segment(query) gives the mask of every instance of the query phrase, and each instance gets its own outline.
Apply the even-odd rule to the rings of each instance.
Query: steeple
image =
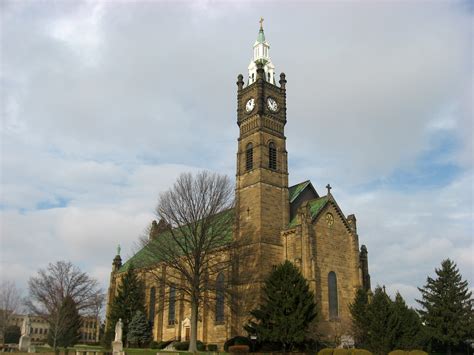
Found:
[[[275,85],[275,81],[274,74],[275,68],[271,61],[269,54],[270,44],[266,41],[263,27],[263,23],[264,19],[262,17],[259,22],[260,22],[260,27],[258,35],[256,40],[253,46],[253,58],[250,63],[248,67],[248,85],[253,84],[257,79],[257,65],[262,63],[264,71],[264,77],[265,81],[269,82]]]
[[[119,244],[117,247],[117,253],[113,261],[112,266],[113,264],[112,272],[115,272],[119,270],[122,265],[122,262],[120,254],[121,248]]]

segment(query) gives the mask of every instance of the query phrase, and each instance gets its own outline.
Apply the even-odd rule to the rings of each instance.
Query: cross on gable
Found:
[[[326,187],[328,191],[328,196],[330,193],[332,192],[330,192],[332,188],[330,184],[327,184]]]

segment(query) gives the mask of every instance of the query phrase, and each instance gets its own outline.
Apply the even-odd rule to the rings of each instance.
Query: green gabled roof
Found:
[[[323,197],[313,200],[308,203],[310,212],[311,213],[311,217],[314,218],[320,211],[325,205],[328,201],[328,196],[323,196]]]
[[[311,216],[311,218],[313,218],[319,213],[329,200],[328,196],[325,196],[312,200],[308,202],[309,209]],[[297,216],[295,216],[290,222],[288,226],[288,228],[292,228],[298,225]]]
[[[132,263],[134,268],[143,268],[152,266],[164,260],[157,255],[152,251],[167,243],[173,243],[171,232],[167,231],[162,233],[161,233],[154,239],[150,241],[148,245],[145,246],[124,263],[121,267],[118,272],[123,272],[127,271]],[[230,223],[225,230],[224,238],[220,239],[219,240],[223,245],[232,241],[233,235],[233,223]],[[235,210],[229,209],[216,215],[216,218],[224,219],[227,218],[233,222],[232,216]],[[216,243],[215,248],[220,247]]]
[[[306,181],[300,183],[289,187],[289,202],[292,203],[306,187],[310,184],[310,180],[306,180]]]

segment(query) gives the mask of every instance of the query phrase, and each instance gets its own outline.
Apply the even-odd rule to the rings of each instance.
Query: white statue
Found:
[[[120,317],[118,322],[116,323],[115,330],[115,341],[122,341],[122,334],[123,324]]]
[[[31,323],[28,315],[27,314],[23,320],[21,331],[21,335],[24,336],[29,336],[30,334],[31,327]]]

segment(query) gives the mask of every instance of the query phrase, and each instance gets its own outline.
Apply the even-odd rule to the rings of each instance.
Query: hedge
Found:
[[[249,351],[249,346],[247,345],[231,345],[233,346],[229,346],[229,348],[228,348],[230,353],[248,353]]]
[[[330,348],[326,348],[321,350],[318,352],[318,355],[372,355],[372,353],[371,352],[364,349],[342,349],[340,348],[336,349]]]

